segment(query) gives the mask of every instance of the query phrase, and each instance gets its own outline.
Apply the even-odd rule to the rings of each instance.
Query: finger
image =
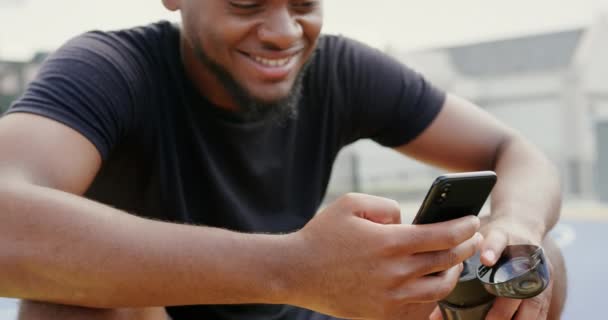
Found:
[[[544,303],[545,303],[544,299],[540,296],[536,296],[536,297],[524,300],[523,300],[516,317],[515,320],[535,320],[540,319],[539,316],[543,308]]]
[[[539,320],[544,320],[548,319],[551,303],[550,302],[543,304],[543,305],[539,314],[538,317]],[[552,300],[547,300],[550,301]]]
[[[552,294],[552,285],[551,282],[547,289],[537,296],[529,299],[523,300],[522,304],[519,309],[516,320],[523,320],[532,319],[545,320],[547,317],[550,305]]]
[[[497,298],[494,303],[492,307],[486,317],[486,320],[499,320],[512,319],[514,315],[517,311],[521,303],[521,300],[512,299],[504,298]]]
[[[440,307],[436,307],[433,311],[429,317],[429,320],[443,320],[443,316],[439,308]]]
[[[476,253],[484,237],[480,233],[476,233],[473,237],[453,248],[448,250],[419,253],[412,256],[408,257],[408,267],[412,268],[411,277],[409,278],[414,278],[429,274],[445,271],[461,263]]]
[[[507,237],[505,233],[499,230],[490,230],[486,236],[481,246],[481,255],[480,259],[483,264],[490,267],[495,265],[507,244]]]
[[[390,199],[363,194],[351,193],[341,197],[337,202],[344,207],[347,212],[351,212],[360,217],[379,224],[401,224],[401,209],[399,203]]]
[[[469,216],[445,222],[432,224],[418,225],[399,225],[391,226],[393,229],[393,237],[400,239],[403,244],[403,251],[409,253],[416,253],[445,250],[450,249],[473,237],[479,229],[480,222],[478,218],[474,216]]]
[[[434,276],[423,277],[410,281],[404,283],[396,294],[400,300],[410,303],[426,303],[439,301],[448,295],[454,288],[458,280],[463,267],[461,263],[441,273]]]

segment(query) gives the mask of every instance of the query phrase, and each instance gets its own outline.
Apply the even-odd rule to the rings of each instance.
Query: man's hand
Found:
[[[474,254],[482,241],[482,236],[477,233],[480,223],[478,218],[471,217],[430,225],[400,225],[400,209],[396,201],[360,194],[350,194],[341,198],[322,211],[301,230],[291,235],[295,265],[290,278],[292,299],[290,303],[339,317],[348,318],[392,319],[406,315],[424,303],[440,300],[452,290],[458,280],[462,266],[461,262]]]
[[[522,223],[504,218],[500,218],[486,217],[483,221],[480,231],[485,237],[481,247],[481,262],[487,266],[491,266],[495,265],[507,245],[522,244],[541,245],[543,236],[535,232]],[[504,298],[500,297],[496,299],[493,306],[486,317],[486,320],[546,320],[548,315],[552,294],[553,280],[546,289],[539,295],[530,299],[522,300]],[[437,308],[430,317],[431,320],[438,320],[442,319],[441,314]],[[551,263],[546,257],[551,272],[553,271]]]
[[[493,266],[498,260],[498,259],[507,245],[520,244],[530,244],[540,246],[544,235],[540,234],[525,224],[505,218],[494,218],[490,217],[481,230],[486,237],[481,247],[481,262],[487,266]],[[533,298],[524,300],[519,300],[503,298],[498,298],[486,318],[488,320],[499,320],[512,319],[515,314],[515,320],[545,320],[548,314],[552,295],[552,286],[553,282],[551,281],[547,289],[537,296]],[[549,264],[550,272],[553,270],[550,261],[546,258]]]

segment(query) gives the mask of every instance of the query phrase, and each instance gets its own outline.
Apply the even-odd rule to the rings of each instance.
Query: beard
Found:
[[[194,45],[194,53],[199,62],[206,66],[219,81],[235,101],[240,109],[240,114],[245,121],[268,120],[278,124],[282,124],[289,120],[296,119],[298,114],[298,103],[302,95],[304,77],[312,59],[308,59],[299,71],[289,92],[286,96],[272,101],[268,101],[257,98],[253,95],[236,80],[228,70],[213,60],[208,56],[200,45]]]

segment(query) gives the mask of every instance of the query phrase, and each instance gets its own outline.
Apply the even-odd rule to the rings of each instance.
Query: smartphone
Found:
[[[447,174],[437,177],[431,186],[419,210],[412,223],[415,224],[424,224],[435,223],[463,217],[469,215],[478,215],[480,211],[490,194],[497,180],[496,172],[491,171],[479,171],[475,172],[470,172]]]

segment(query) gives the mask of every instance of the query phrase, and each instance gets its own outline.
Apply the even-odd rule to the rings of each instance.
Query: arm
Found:
[[[348,195],[329,205],[300,231],[286,235],[262,235],[242,234],[218,229],[180,225],[142,219],[80,197],[91,182],[101,163],[99,153],[89,141],[68,127],[48,119],[26,114],[14,114],[0,119],[0,270],[0,295],[63,304],[105,308],[202,304],[282,303],[296,305],[341,317],[356,318],[390,318],[411,313],[418,303],[436,301],[449,293],[458,279],[460,263],[474,253],[482,237],[476,234],[480,220],[469,217],[434,225],[400,225],[399,207],[394,201],[363,195]],[[442,272],[431,278],[425,274]]]
[[[71,129],[51,120],[28,114],[13,114],[0,119],[0,238],[2,243],[0,254],[0,295],[35,300],[95,307],[146,306],[207,303],[231,303],[280,302],[282,266],[284,236],[252,235],[235,233],[223,230],[172,224],[142,219],[80,197],[94,178],[101,162],[97,149],[86,139]]]
[[[396,148],[400,152],[419,160],[452,170],[468,171],[479,170],[493,170],[497,172],[498,180],[492,195],[492,220],[502,220],[509,221],[527,229],[535,236],[532,241],[539,244],[548,231],[553,227],[559,218],[561,199],[560,185],[556,169],[539,150],[521,136],[473,104],[449,94],[441,111],[430,127],[409,144]],[[491,249],[502,251],[502,247],[506,245],[507,239],[498,239],[499,243]]]
[[[494,265],[506,246],[512,244],[530,243],[540,245],[548,231],[553,227],[559,218],[561,199],[560,185],[556,169],[538,150],[521,136],[469,102],[448,94],[442,110],[430,127],[410,144],[396,149],[401,152],[430,163],[454,170],[477,170],[490,169],[497,172],[498,180],[493,192],[491,214],[488,221],[481,230],[485,237],[481,247],[481,261],[488,266]],[[551,300],[553,288],[549,288],[540,295],[531,299],[522,301],[500,298],[496,300],[492,309],[488,315],[488,319],[510,319],[517,311],[518,319],[539,319],[545,317]],[[436,310],[430,318],[441,319],[440,313]]]

